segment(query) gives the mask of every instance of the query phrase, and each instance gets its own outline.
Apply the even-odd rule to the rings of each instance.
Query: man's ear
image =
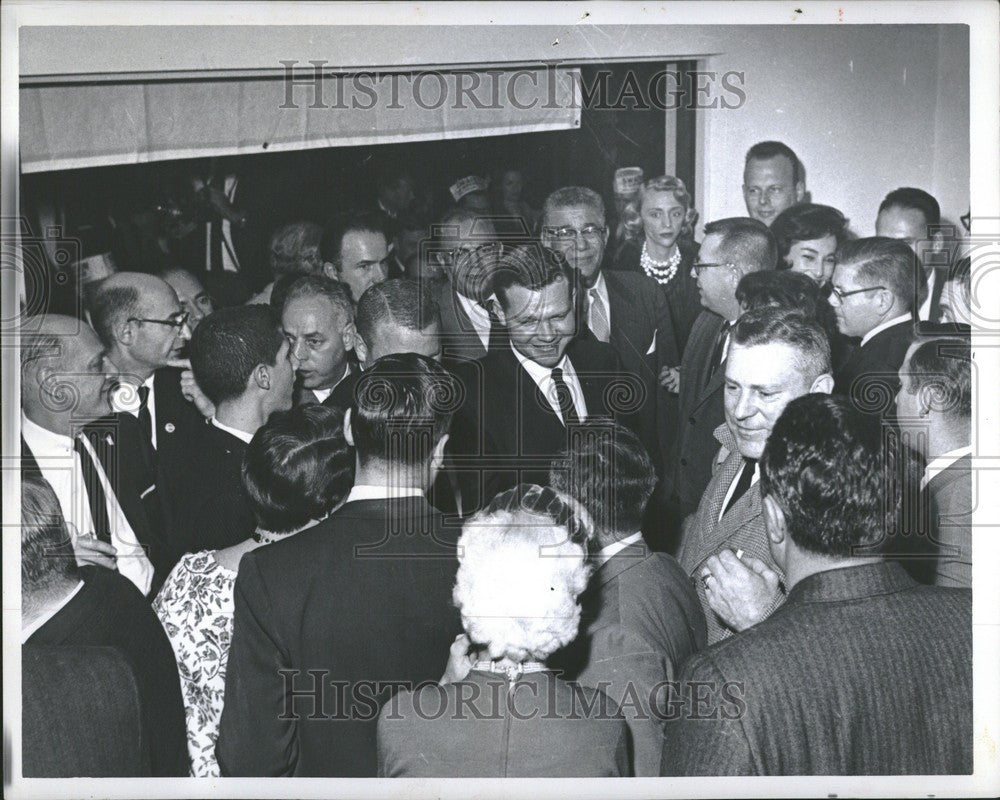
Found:
[[[323,262],[322,271],[325,276],[329,278],[334,280],[338,280],[338,276],[336,268],[334,264],[330,262],[327,261]]]
[[[135,323],[129,321],[123,320],[113,330],[114,338],[123,346],[127,347],[132,345],[136,336],[136,328]]]
[[[825,373],[817,377],[813,382],[810,388],[810,393],[815,393],[832,394],[834,385],[834,379],[829,373]]]
[[[265,391],[270,390],[271,386],[271,378],[270,371],[267,365],[262,364],[258,364],[251,373],[250,382]]]
[[[346,443],[351,447],[355,446],[353,434],[351,426],[352,416],[352,409],[348,408],[344,414],[343,423],[343,430]]]
[[[805,196],[805,186],[804,182],[800,181],[795,184],[795,195],[797,203],[801,203]]]
[[[342,331],[342,337],[345,349],[346,350],[350,350],[356,348],[361,340],[357,333],[356,324],[352,321],[346,324]]]
[[[762,504],[765,521],[766,530],[770,541],[775,544],[779,544],[783,542],[787,533],[785,517],[783,511],[772,495],[765,495],[762,499]]]
[[[431,466],[436,470],[440,470],[442,466],[444,457],[444,452],[447,442],[449,439],[449,434],[444,434],[434,447],[431,459]]]
[[[942,251],[945,243],[944,238],[944,233],[941,231],[935,231],[932,236],[932,243],[931,252],[938,253]]]
[[[353,347],[357,356],[357,358],[362,367],[366,367],[367,365],[369,351],[367,345],[361,337],[355,332],[353,339]],[[346,345],[346,337],[345,339],[345,347]]]

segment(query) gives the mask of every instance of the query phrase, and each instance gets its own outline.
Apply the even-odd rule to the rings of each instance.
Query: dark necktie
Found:
[[[491,351],[504,345],[506,331],[496,312],[492,301],[488,300],[478,304],[488,314],[490,322],[490,330],[487,349]]]
[[[723,515],[728,512],[747,491],[750,487],[755,471],[757,460],[744,457],[744,463],[735,488],[723,512]]]
[[[552,381],[555,388],[557,401],[561,411],[564,424],[566,426],[580,422],[570,390],[563,377],[563,372],[561,368],[553,368],[551,372]]]
[[[138,414],[138,420],[150,443],[152,443],[152,419],[148,404],[150,389],[147,385],[140,385],[138,388],[138,394],[140,402]]]
[[[731,323],[727,320],[723,324],[717,336],[712,352],[712,356],[709,369],[707,374],[706,385],[711,380],[720,365],[721,360]]]
[[[107,543],[111,542],[109,517],[107,510],[107,497],[93,458],[81,439],[87,433],[81,433],[74,440],[74,449],[78,456],[81,465],[83,481],[87,491],[90,511],[94,526],[94,534],[101,541]],[[88,439],[93,447],[94,440]]]

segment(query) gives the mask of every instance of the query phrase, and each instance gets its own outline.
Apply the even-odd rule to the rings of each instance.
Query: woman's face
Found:
[[[832,276],[835,265],[835,253],[837,246],[837,238],[831,234],[818,239],[793,242],[785,259],[790,269],[807,275],[820,285],[826,284]]]
[[[683,227],[687,210],[683,204],[677,200],[672,192],[666,191],[649,191],[643,195],[641,213],[646,239],[659,245],[664,248],[673,246]]]

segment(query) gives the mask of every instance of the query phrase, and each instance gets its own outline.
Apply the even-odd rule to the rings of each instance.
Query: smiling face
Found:
[[[550,368],[558,364],[575,333],[575,320],[571,287],[565,279],[560,279],[536,291],[520,286],[511,286],[504,291],[503,304],[506,324],[511,343],[517,351],[527,358],[544,367]]]
[[[569,264],[579,271],[586,285],[591,285],[596,281],[601,265],[608,236],[604,217],[599,210],[588,205],[574,205],[553,208],[545,217],[542,238],[544,244],[563,253]],[[575,235],[557,236],[552,231],[561,229],[576,231]]]
[[[641,214],[646,240],[654,243],[662,251],[673,246],[683,227],[687,212],[685,206],[674,196],[673,192],[645,191],[642,198]]]
[[[805,274],[820,285],[824,285],[832,276],[836,262],[835,255],[837,244],[837,238],[831,234],[819,239],[793,242],[785,260],[791,270]]]
[[[354,325],[347,320],[343,311],[322,296],[297,297],[286,303],[282,316],[282,326],[304,387],[311,389],[330,389],[344,374],[347,351],[353,347]]]
[[[789,207],[802,200],[804,189],[802,182],[796,183],[794,177],[794,166],[788,157],[781,155],[766,159],[751,159],[745,166],[743,192],[747,210],[750,217],[770,225],[777,215]]]
[[[769,344],[745,346],[731,344],[726,360],[724,403],[726,423],[731,433],[735,436],[740,454],[748,458],[759,459],[772,429],[788,402],[811,391],[813,381],[803,374],[799,366],[799,352],[793,347],[784,343],[775,342]]]

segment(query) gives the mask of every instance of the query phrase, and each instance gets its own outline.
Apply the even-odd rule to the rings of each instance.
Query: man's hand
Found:
[[[781,591],[777,573],[760,560],[745,554],[740,559],[731,550],[727,549],[707,559],[700,573],[709,605],[724,622],[736,631],[742,631],[762,621],[778,601]]]
[[[466,634],[458,635],[450,648],[448,661],[445,672],[439,683],[443,685],[464,680],[473,667],[473,662],[469,653],[471,644]]]
[[[195,405],[204,418],[212,418],[215,414],[215,406],[204,394],[197,383],[187,360],[181,360],[170,364],[182,369],[180,383],[182,394],[186,399]]]
[[[661,369],[659,380],[661,387],[674,394],[679,393],[680,383],[680,367],[673,367],[665,366]]]
[[[78,566],[96,565],[117,571],[116,551],[113,545],[101,541],[91,535],[77,537],[73,544]]]

